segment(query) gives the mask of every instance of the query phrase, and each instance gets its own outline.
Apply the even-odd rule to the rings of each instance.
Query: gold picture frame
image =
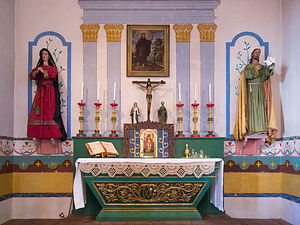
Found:
[[[127,25],[127,77],[169,77],[169,25]]]

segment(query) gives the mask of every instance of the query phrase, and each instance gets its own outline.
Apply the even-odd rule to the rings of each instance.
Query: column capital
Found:
[[[82,32],[83,42],[97,42],[98,36],[98,32],[100,28],[100,25],[98,24],[82,24],[80,27],[80,28]]]
[[[198,28],[200,35],[200,42],[215,42],[215,32],[217,28],[217,25],[215,24],[198,24],[197,28]]]
[[[190,42],[190,35],[193,28],[193,25],[191,24],[174,24],[173,27],[174,30],[176,35],[176,42]]]
[[[122,32],[124,28],[124,25],[122,24],[106,24],[105,23],[104,28],[106,32],[107,42],[121,42]]]

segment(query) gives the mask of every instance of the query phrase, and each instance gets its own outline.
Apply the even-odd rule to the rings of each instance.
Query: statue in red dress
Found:
[[[51,54],[48,49],[44,48],[40,50],[39,56],[40,57],[36,67],[32,71],[29,75],[31,80],[36,81],[37,87],[36,95],[35,95],[28,120],[27,132],[27,136],[36,139],[43,138],[47,138],[52,140],[57,139],[65,140],[67,136],[63,123],[61,115],[60,104],[60,94],[58,86],[58,73],[55,62],[54,62]]]

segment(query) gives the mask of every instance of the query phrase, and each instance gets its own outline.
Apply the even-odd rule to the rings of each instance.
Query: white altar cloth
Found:
[[[91,172],[92,168],[97,164],[98,164],[104,168],[109,165],[122,165],[120,166],[129,165],[145,165],[150,166],[161,165],[163,164],[167,167],[182,166],[187,168],[186,174],[193,174],[198,177],[203,175],[193,171],[193,165],[197,165],[203,168],[207,168],[216,163],[216,162],[220,162],[219,168],[216,172],[216,176],[211,186],[211,203],[220,210],[224,212],[223,203],[223,185],[224,163],[223,159],[217,158],[203,158],[199,159],[189,158],[153,158],[149,159],[143,158],[78,158],[75,163],[76,170],[74,179],[73,190],[74,204],[76,209],[84,208],[86,203],[85,188],[86,185],[84,181],[83,175],[84,171],[87,172]],[[213,170],[210,172],[210,168],[206,171],[210,174]],[[124,173],[120,169],[118,174]],[[153,174],[157,174],[162,175],[158,173],[154,173],[152,170]],[[110,177],[115,175],[109,174]],[[206,174],[205,169],[204,170],[204,174]],[[177,175],[175,173],[171,175]],[[98,175],[97,173],[93,175]]]

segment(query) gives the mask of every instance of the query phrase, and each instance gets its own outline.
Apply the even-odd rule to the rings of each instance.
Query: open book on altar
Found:
[[[116,149],[112,143],[108,142],[98,141],[94,141],[96,142],[90,142],[85,144],[86,147],[89,152],[90,155],[100,155],[103,157],[107,157],[113,155],[119,155],[118,151]]]

